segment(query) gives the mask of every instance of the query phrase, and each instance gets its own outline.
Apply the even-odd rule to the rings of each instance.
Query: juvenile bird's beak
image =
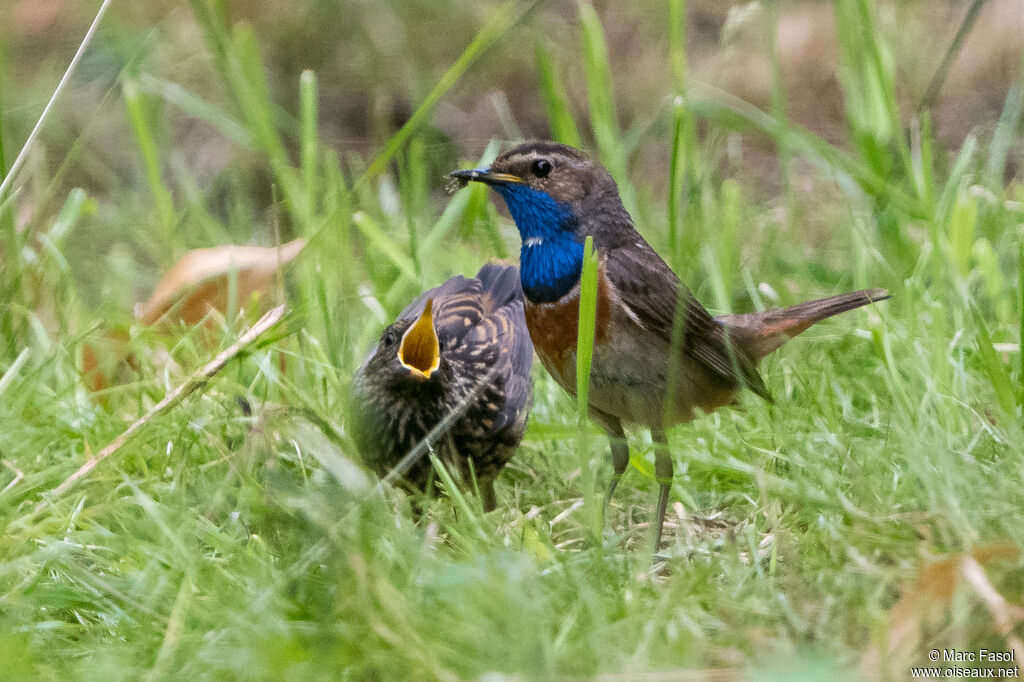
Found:
[[[448,176],[456,180],[463,186],[471,181],[480,182],[491,185],[514,184],[526,184],[520,177],[509,173],[494,172],[487,168],[478,168],[476,169],[463,169],[450,172]]]
[[[433,324],[432,305],[432,299],[428,299],[423,311],[418,319],[404,334],[398,352],[398,359],[412,374],[427,379],[439,367],[440,357],[439,341]]]

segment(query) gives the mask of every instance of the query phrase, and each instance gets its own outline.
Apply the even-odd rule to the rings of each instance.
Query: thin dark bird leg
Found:
[[[624,474],[629,462],[629,450],[620,419],[591,407],[591,416],[606,432],[608,436],[613,467],[613,473],[605,497],[603,507],[603,514],[605,514],[618,484]]]
[[[604,509],[608,507],[618,484],[624,474],[629,462],[629,454],[628,445],[622,435],[612,438],[610,436],[610,449],[613,466],[613,472],[605,498],[604,503]]]
[[[482,506],[484,513],[488,513],[496,509],[496,493],[494,487],[494,479],[484,481],[478,481],[478,485],[481,498]]]
[[[656,479],[659,484],[659,493],[654,524],[654,541],[653,546],[655,554],[659,551],[661,542],[664,519],[666,514],[669,495],[673,477],[673,463],[670,455],[666,436],[664,430],[651,428],[651,433],[655,446],[655,469]]]

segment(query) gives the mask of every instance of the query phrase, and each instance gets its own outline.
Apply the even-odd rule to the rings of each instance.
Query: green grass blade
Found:
[[[277,129],[272,103],[261,60],[258,43],[252,29],[244,25],[236,25],[230,42],[231,56],[229,78],[247,121],[249,131],[268,160],[276,181],[281,187],[286,203],[303,221],[310,217],[303,214],[304,203],[296,171],[290,164],[284,143]]]
[[[487,541],[487,536],[483,529],[476,509],[467,499],[460,487],[455,481],[446,467],[431,450],[429,457],[431,464],[436,475],[444,487],[447,495],[459,512],[460,520],[469,524],[477,539],[481,541]]]
[[[16,192],[7,197],[0,196],[0,243],[7,254],[22,254],[22,233],[16,228],[15,213],[15,204]],[[20,258],[6,257],[0,264],[0,300],[13,301],[22,299],[22,270]],[[21,335],[20,325],[16,324],[13,307],[9,305],[0,305],[0,327],[6,330],[1,342],[4,346],[6,357],[13,357],[17,350],[18,339]],[[3,100],[0,98],[0,175],[8,176],[4,149]]]
[[[187,115],[206,122],[216,129],[223,136],[234,144],[245,149],[255,149],[254,141],[245,127],[221,109],[199,96],[176,83],[155,77],[151,74],[140,74],[138,82],[139,90],[154,97],[158,97]]]
[[[97,12],[91,24],[61,79],[37,120],[23,146],[0,183],[0,200],[4,199],[6,194],[11,188],[12,183],[22,165],[25,161],[54,105],[64,91],[78,64],[95,34],[112,0],[104,0]]]
[[[68,235],[78,223],[83,215],[91,209],[86,192],[80,188],[76,188],[69,193],[68,198],[45,236],[49,246],[55,249],[59,249]]]
[[[402,204],[404,222],[408,238],[408,252],[418,275],[422,275],[423,269],[421,259],[422,251],[416,217],[422,212],[422,208],[426,203],[428,190],[427,185],[427,167],[425,146],[422,137],[413,137],[399,158],[399,184],[398,188]]]
[[[950,45],[947,49],[930,82],[928,87],[917,108],[919,112],[931,107],[937,100],[950,69],[956,58],[960,53],[967,38],[974,25],[982,7],[986,4],[988,0],[974,0],[968,9]]]
[[[906,140],[896,96],[896,69],[892,53],[875,21],[876,8],[873,0],[840,0],[834,4],[836,13],[835,26],[840,59],[839,77],[842,84],[845,104],[844,112],[851,132],[852,143],[864,164],[887,185],[902,184],[905,173],[913,166],[914,160]],[[868,193],[873,202],[880,235],[888,249],[898,254],[910,253],[912,249],[903,231],[903,225],[894,214],[890,205],[894,193],[885,191]]]
[[[577,446],[583,481],[584,506],[594,538],[599,538],[601,533],[601,518],[599,505],[594,488],[595,479],[591,459],[589,423],[589,382],[593,353],[595,331],[596,327],[598,255],[593,248],[593,238],[588,236],[584,244],[584,253],[580,284],[580,294],[576,361]]]
[[[669,260],[676,273],[688,271],[696,248],[697,233],[704,220],[701,201],[699,196],[701,171],[698,153],[699,146],[695,118],[689,103],[686,51],[686,39],[687,21],[685,0],[669,0],[669,51],[675,97],[671,110],[672,120],[672,132],[667,209],[668,215]],[[687,218],[693,229],[687,232],[684,224]]]
[[[501,39],[506,32],[522,20],[541,0],[530,3],[524,10],[517,12],[518,2],[511,0],[499,6],[490,22],[484,26],[455,62],[446,71],[402,127],[388,140],[383,149],[374,159],[356,182],[358,186],[380,175],[394,156],[410,136],[426,121],[427,117],[439,100],[449,91],[468,69],[480,56]]]
[[[172,196],[162,177],[161,166],[157,146],[143,99],[134,80],[126,79],[122,83],[125,106],[143,161],[150,192],[155,204],[159,221],[166,238],[173,239],[176,218]]]
[[[973,165],[977,144],[976,138],[972,135],[965,140],[955,161],[949,172],[941,194],[935,208],[933,220],[937,226],[943,226],[948,224],[951,215],[958,201],[958,197],[968,172]]]
[[[5,177],[8,173],[5,136],[5,126],[0,125],[0,177]],[[5,92],[0,91],[0,114],[5,112],[4,101]],[[0,73],[0,79],[4,76]]]
[[[577,127],[568,103],[568,96],[561,79],[557,76],[550,52],[544,45],[538,44],[535,57],[540,85],[540,91],[545,107],[553,139],[577,148],[581,146],[581,141]]]
[[[307,69],[300,75],[300,150],[303,188],[305,193],[305,206],[304,213],[307,220],[307,232],[309,231],[310,223],[316,211],[316,199],[318,195],[317,172],[317,161],[319,157],[317,125],[318,120],[317,109],[317,82],[315,74]]]
[[[948,220],[947,242],[948,246],[948,258],[953,268],[955,277],[966,278],[970,273],[972,256],[975,243],[978,214],[977,199],[961,191],[950,212]]]
[[[473,195],[472,191],[464,191],[456,194],[444,209],[432,228],[420,245],[422,253],[435,253],[440,248],[443,241],[458,222],[468,206]]]
[[[12,385],[31,356],[31,349],[26,347],[22,349],[14,360],[4,371],[0,376],[0,397]]]
[[[669,27],[669,58],[672,69],[673,80],[678,93],[685,93],[687,77],[686,38],[687,0],[669,0],[669,15],[668,19]]]
[[[419,281],[415,265],[412,259],[399,247],[391,236],[385,232],[375,220],[365,212],[360,211],[354,214],[352,219],[354,224],[365,237],[388,257],[391,263],[413,282]]]
[[[584,256],[580,284],[580,308],[578,326],[576,375],[577,416],[581,422],[586,420],[588,413],[589,378],[593,352],[594,337],[596,325],[598,257],[593,248],[593,238],[588,236],[584,245]]]
[[[5,199],[0,195],[0,237],[12,253],[18,253],[20,249],[15,248],[16,240],[16,227],[13,208],[13,200]],[[8,173],[6,150],[5,126],[3,124],[5,110],[3,97],[4,93],[0,91],[0,177],[6,177]],[[13,272],[19,268],[11,268]]]
[[[618,141],[621,136],[612,89],[608,50],[600,20],[593,6],[582,2],[579,7],[585,60],[584,64],[587,81],[590,115],[596,140],[600,149],[611,161],[617,156]]]
[[[1018,404],[1024,405],[1024,235],[1018,235],[1018,252],[1017,256],[1018,276],[1018,283],[1016,300],[1018,312],[1018,378],[1017,382],[1018,390]]]
[[[237,23],[230,32],[227,27],[223,3],[212,0],[191,0],[193,12],[214,53],[217,70],[241,112],[246,130],[258,150],[266,156],[276,183],[281,187],[287,207],[293,211],[301,222],[307,222],[311,217],[305,213],[306,205],[299,176],[290,163],[285,145],[278,131],[277,121],[279,114],[274,110],[267,85],[258,43],[251,27]]]
[[[896,102],[893,69],[885,47],[881,42],[881,35],[875,26],[873,3],[869,0],[839,0],[836,4],[836,33],[840,49],[841,65],[839,72],[847,105],[845,110],[861,155],[879,172],[884,172],[891,158],[885,149],[890,142],[900,143],[902,126]]]
[[[687,159],[689,155],[686,148],[695,142],[691,126],[692,118],[683,100],[679,98],[675,103],[672,110],[673,126],[669,171],[669,182],[667,204],[669,250],[669,261],[676,272],[684,272],[689,264],[695,239],[684,230],[684,213],[688,205],[694,178],[688,167]]]
[[[911,122],[910,131],[910,166],[907,170],[918,198],[927,213],[934,214],[935,206],[935,172],[933,158],[934,139],[930,116],[925,112]]]
[[[635,218],[640,214],[634,190],[628,180],[626,169],[626,151],[615,105],[608,51],[603,28],[596,12],[590,4],[580,3],[579,8],[585,71],[591,125],[601,160],[618,184],[621,197],[625,206]]]
[[[978,332],[977,347],[980,361],[983,369],[995,394],[999,405],[1006,416],[1011,420],[1015,418],[1017,401],[1008,372],[1000,359],[994,347],[993,342],[983,317],[975,305],[971,303],[971,312]]]
[[[1006,99],[989,147],[989,153],[984,175],[987,186],[1002,186],[1007,157],[1020,124],[1022,111],[1024,107],[1024,90],[1019,82],[1011,87]]]
[[[731,128],[752,127],[771,137],[778,144],[817,161],[836,172],[849,176],[867,195],[874,197],[882,197],[909,217],[926,220],[931,217],[916,199],[894,184],[886,174],[882,174],[811,132],[792,123],[786,125],[750,104],[726,92],[703,83],[700,88],[707,95],[691,102],[692,109],[699,115]]]

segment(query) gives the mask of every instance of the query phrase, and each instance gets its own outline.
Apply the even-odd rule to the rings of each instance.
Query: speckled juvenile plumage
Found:
[[[588,397],[591,417],[609,434],[614,471],[606,499],[610,498],[630,459],[622,428],[625,422],[649,427],[656,445],[655,470],[660,486],[655,522],[655,548],[658,544],[674,469],[663,430],[730,403],[743,386],[770,400],[769,392],[755,366],[760,359],[819,320],[888,297],[883,289],[866,290],[761,313],[712,317],[634,227],[609,172],[577,149],[548,141],[522,144],[499,156],[489,168],[455,171],[450,175],[459,180],[489,183],[504,199],[522,238],[521,269],[526,321],[536,350],[547,371],[571,394],[575,394],[577,327],[583,242],[590,235],[599,259],[596,327]],[[679,334],[676,346],[672,341],[674,332]]]
[[[532,400],[531,377],[532,347],[525,324],[518,267],[493,262],[484,266],[472,280],[458,275],[415,299],[383,333],[356,373],[353,388],[354,436],[368,466],[384,475],[452,413],[459,415],[433,437],[433,450],[455,475],[469,482],[471,465],[488,510],[494,507],[493,481],[521,442]],[[439,346],[439,359],[436,370],[426,376],[411,370],[398,356],[405,334],[420,320],[428,301],[432,302],[433,324]],[[403,480],[422,491],[428,486],[433,472],[426,454],[413,463]]]

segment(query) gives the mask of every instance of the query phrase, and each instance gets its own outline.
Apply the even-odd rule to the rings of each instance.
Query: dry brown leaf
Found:
[[[1015,626],[1024,621],[1024,608],[1010,603],[997,591],[988,578],[979,562],[972,557],[965,557],[961,567],[963,577],[986,606],[996,625],[999,632],[1005,637],[1014,654],[1014,661],[1024,661],[1024,647],[1019,637],[1015,636],[1012,631]]]
[[[108,380],[106,374],[99,367],[100,361],[97,353],[93,346],[87,342],[82,345],[82,372],[86,385],[90,392],[95,393],[107,388]]]
[[[275,247],[227,246],[199,249],[188,252],[160,281],[148,301],[137,307],[136,316],[146,326],[173,319],[192,326],[202,322],[211,311],[226,312],[232,277],[236,277],[238,305],[243,305],[255,295],[264,294],[270,290],[282,266],[295,258],[305,245],[305,240],[299,239]],[[137,369],[135,357],[124,352],[129,340],[127,330],[115,329],[100,333],[81,345],[82,380],[91,393],[99,393],[109,386],[117,369],[125,361]]]
[[[144,324],[152,325],[171,312],[175,318],[190,326],[200,323],[211,310],[226,311],[231,278],[237,276],[237,298],[240,306],[255,294],[267,293],[281,267],[295,258],[305,245],[305,239],[298,239],[275,247],[227,246],[199,249],[188,252],[159,282],[149,300],[139,308],[137,316]]]
[[[83,342],[81,347],[82,359],[82,375],[86,386],[92,394],[105,390],[109,384],[108,374],[112,373],[117,365],[124,357],[124,349],[129,340],[129,335],[126,329],[112,329],[105,332],[100,332],[90,340]]]
[[[1016,624],[1024,621],[1024,608],[1011,604],[1000,595],[989,580],[982,566],[993,559],[1019,557],[1019,551],[1013,545],[995,545],[967,554],[956,554],[924,566],[918,576],[889,612],[884,649],[874,642],[866,651],[861,662],[861,672],[871,679],[887,679],[904,675],[911,664],[923,653],[920,648],[922,629],[946,611],[962,582],[967,584],[992,615],[998,631],[1005,637],[1017,660],[1022,660],[1021,642],[1011,631]]]

